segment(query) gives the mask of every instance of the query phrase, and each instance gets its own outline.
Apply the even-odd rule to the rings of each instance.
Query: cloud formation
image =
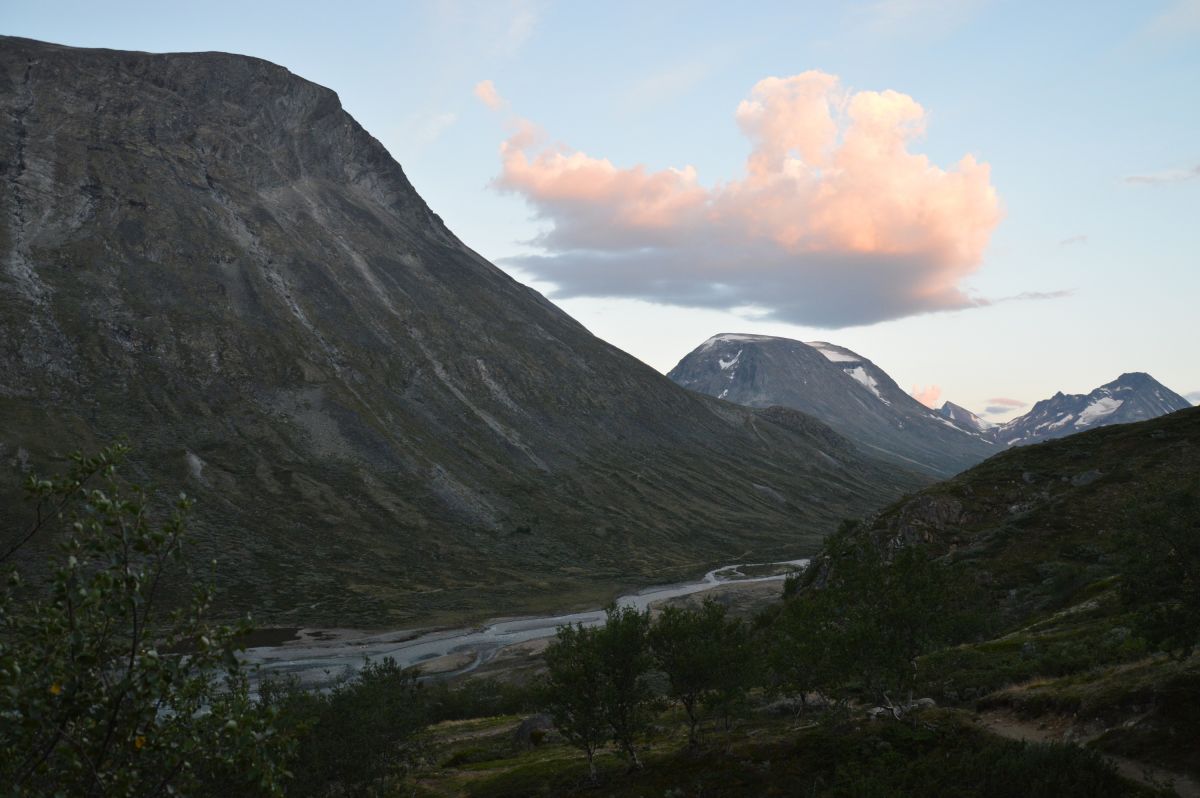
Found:
[[[996,415],[1005,414],[1017,409],[1026,407],[1028,403],[1021,400],[1003,397],[995,397],[987,400],[988,405],[985,409],[986,414],[991,415]]]
[[[1064,239],[1059,242],[1059,246],[1068,246],[1078,244],[1086,244],[1088,241],[1088,235],[1075,235]]]
[[[940,386],[932,385],[923,388],[913,384],[910,393],[915,399],[931,409],[937,407],[942,391]]]
[[[1128,183],[1154,185],[1189,181],[1200,177],[1200,165],[1186,169],[1167,170],[1151,173],[1132,175],[1127,176],[1123,179]]]
[[[1194,391],[1185,395],[1185,399],[1187,399],[1191,404],[1196,405],[1200,405],[1200,391]]]
[[[947,171],[908,148],[924,131],[926,112],[912,97],[893,91],[847,91],[835,75],[812,70],[795,76],[761,80],[736,110],[735,120],[752,145],[743,177],[708,188],[692,166],[652,171],[641,165],[626,167],[561,146],[547,148],[534,125],[522,121],[501,148],[502,170],[494,182],[496,188],[521,195],[550,227],[534,241],[545,253],[506,262],[557,286],[554,297],[593,296],[630,297],[691,307],[763,309],[765,317],[824,328],[866,324],[922,313],[987,304],[965,293],[959,283],[979,267],[985,247],[1002,214],[988,167],[968,154]]]
[[[476,84],[473,90],[474,94],[484,105],[493,110],[499,110],[503,108],[506,103],[497,90],[492,80],[488,79]]]

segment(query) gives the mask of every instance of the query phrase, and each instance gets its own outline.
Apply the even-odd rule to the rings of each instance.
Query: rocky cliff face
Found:
[[[950,476],[994,454],[998,447],[982,436],[962,428],[925,407],[898,386],[890,376],[867,359],[847,349],[824,342],[805,343],[784,338],[741,334],[721,334],[709,339],[682,359],[668,376],[688,389],[751,407],[785,406],[805,412],[823,421],[873,455],[882,457],[904,468],[915,468],[934,476]]]
[[[217,555],[226,608],[251,609],[264,621],[363,624],[526,609],[571,596],[599,596],[617,582],[661,580],[730,556],[749,558],[798,553],[845,517],[879,506],[919,480],[875,463],[815,422],[776,424],[758,413],[691,394],[590,334],[558,309],[466,248],[427,207],[383,147],[342,110],[336,94],[261,60],[218,53],[161,55],[69,48],[4,37],[0,42],[0,445],[0,528],[10,529],[22,514],[17,486],[26,469],[64,451],[128,435],[137,450],[135,477],[198,498],[196,556]]]

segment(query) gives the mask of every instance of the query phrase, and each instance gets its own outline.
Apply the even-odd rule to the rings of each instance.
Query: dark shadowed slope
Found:
[[[1128,554],[1121,536],[1141,523],[1140,518],[1152,507],[1180,493],[1200,491],[1200,408],[1192,408],[1139,423],[1111,426],[1036,445],[1011,449],[953,478],[906,497],[877,516],[869,527],[889,543],[924,543],[987,574],[981,580],[998,591],[1011,590],[1012,611],[1020,610],[1022,618],[1032,610],[1057,609],[1074,597],[1073,591],[1121,570]]]
[[[385,149],[342,110],[336,94],[262,60],[218,53],[160,55],[70,48],[3,37],[0,56],[0,515],[4,530],[20,515],[18,481],[53,453],[127,435],[138,449],[137,477],[197,496],[198,557],[218,556],[225,608],[254,609],[260,620],[359,625],[538,608],[576,597],[593,600],[619,582],[657,581],[700,572],[713,561],[802,554],[842,518],[881,506],[920,481],[910,473],[878,465],[821,424],[798,414],[772,422],[759,413],[689,393],[595,337],[535,292],[517,283],[463,245],[424,204]]]
[[[997,447],[981,436],[962,429],[915,400],[872,362],[845,348],[823,342],[806,343],[778,337],[724,333],[709,339],[684,358],[668,375],[679,384],[695,391],[751,407],[786,406],[811,414],[853,440],[865,450],[905,467],[918,469],[935,476],[950,476],[996,452]]]

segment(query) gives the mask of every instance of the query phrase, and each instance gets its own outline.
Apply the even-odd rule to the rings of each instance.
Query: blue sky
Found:
[[[871,358],[905,387],[937,385],[942,397],[979,411],[997,396],[1032,402],[1058,391],[1085,392],[1125,371],[1147,371],[1179,393],[1200,392],[1200,356],[1196,355],[1200,234],[1200,0],[1155,2],[1010,2],[718,3],[415,2],[407,3],[86,3],[9,1],[0,10],[0,32],[75,45],[156,51],[221,50],[260,56],[337,91],[347,109],[392,151],[426,200],[468,245],[550,294],[555,286],[505,260],[548,251],[532,239],[569,222],[570,209],[528,189],[497,190],[507,121],[517,117],[537,123],[550,146],[654,173],[691,165],[706,192],[740,180],[753,145],[734,114],[761,79],[818,71],[837,77],[844,96],[893,90],[921,104],[924,132],[906,147],[948,172],[968,153],[988,166],[1002,215],[955,289],[978,300],[1048,293],[1058,298],[1010,301],[831,329],[673,303],[669,288],[648,300],[602,297],[555,299],[595,333],[663,371],[712,333],[750,332],[834,341]],[[483,106],[472,89],[490,79],[508,104],[500,114]],[[819,291],[817,272],[796,273],[793,288]],[[667,254],[684,270],[696,251],[676,244]],[[728,266],[729,282],[757,280],[752,268]],[[558,251],[562,269],[588,268]]]

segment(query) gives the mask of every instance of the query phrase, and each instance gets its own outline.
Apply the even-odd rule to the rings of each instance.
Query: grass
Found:
[[[1068,717],[1078,726],[1092,725],[1105,730],[1089,743],[1099,750],[1195,774],[1200,771],[1200,656],[1181,661],[1159,655],[1056,678],[1043,678],[999,691],[980,702],[984,708],[1007,708],[1025,718]]]
[[[965,713],[935,709],[914,717],[913,722],[846,721],[798,728],[793,721],[753,716],[727,736],[711,732],[702,747],[690,750],[678,726],[661,727],[645,744],[642,771],[631,771],[625,760],[609,749],[597,755],[598,781],[590,783],[584,759],[578,751],[553,740],[533,750],[520,751],[511,747],[511,727],[498,728],[494,736],[461,741],[456,730],[442,725],[430,731],[431,745],[440,746],[437,765],[418,772],[413,780],[416,796],[611,796],[615,798],[671,798],[675,796],[930,796],[1040,796],[1155,795],[1153,791],[1126,782],[1095,754],[1070,745],[1031,745],[998,739],[972,728]]]

